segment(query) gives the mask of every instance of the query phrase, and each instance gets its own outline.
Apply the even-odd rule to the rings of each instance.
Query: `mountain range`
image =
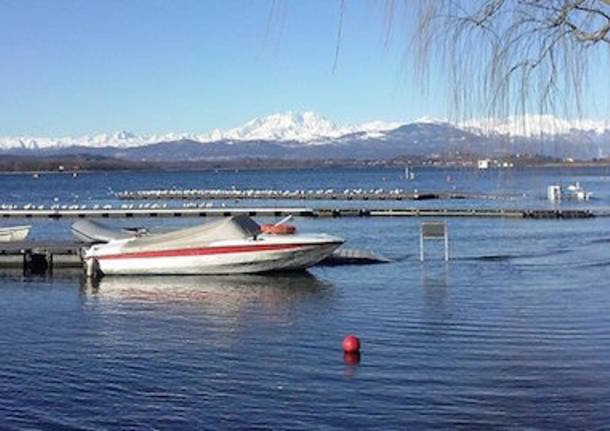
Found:
[[[313,112],[296,113],[288,112],[255,119],[240,127],[227,130],[214,130],[205,134],[172,133],[160,135],[137,135],[126,131],[92,136],[54,138],[28,137],[0,137],[0,154],[26,156],[88,155],[149,162],[243,159],[249,158],[272,159],[386,159],[401,156],[436,157],[452,158],[460,154],[470,154],[482,157],[497,157],[514,154],[526,154],[585,160],[608,157],[610,153],[610,123],[588,120],[569,121],[550,116],[511,117],[501,122],[488,119],[471,120],[456,124],[441,120],[423,119],[409,123],[376,121],[355,125],[338,125],[321,115]]]

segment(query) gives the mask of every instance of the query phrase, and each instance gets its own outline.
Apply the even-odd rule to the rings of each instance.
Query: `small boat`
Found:
[[[20,226],[6,227],[0,228],[0,242],[10,242],[21,241],[25,240],[28,235],[32,225],[24,225]]]
[[[591,192],[587,192],[581,185],[578,181],[574,184],[568,185],[566,189],[568,193],[568,198],[579,200],[589,200],[593,194]]]
[[[293,229],[286,229],[276,233],[265,233],[257,223],[246,215],[239,215],[225,218],[198,226],[164,233],[113,239],[105,243],[93,245],[85,250],[84,256],[88,274],[92,275],[99,270],[104,275],[115,274],[136,275],[231,274],[294,270],[301,270],[314,265],[329,256],[345,241],[341,238],[324,234],[304,234],[288,233]]]

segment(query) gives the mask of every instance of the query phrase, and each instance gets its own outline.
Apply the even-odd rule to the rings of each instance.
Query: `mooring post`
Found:
[[[47,250],[46,254],[47,270],[50,275],[54,274],[53,273],[53,255],[50,250]]]
[[[445,222],[444,231],[444,248],[445,254],[444,252],[445,257],[445,261],[448,262],[449,260],[449,244],[448,231],[448,227],[446,223]]]
[[[424,262],[424,236],[423,229],[420,229],[420,262]]]
[[[85,274],[86,278],[90,279],[94,279],[98,277],[99,273],[99,264],[96,258],[84,258],[83,260],[84,264]]]
[[[48,253],[42,253],[35,249],[33,250],[23,250],[24,255],[23,264],[24,264],[23,271],[24,275],[31,274],[42,275],[46,273],[49,268]]]

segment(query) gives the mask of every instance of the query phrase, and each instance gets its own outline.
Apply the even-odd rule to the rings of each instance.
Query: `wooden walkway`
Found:
[[[55,269],[78,268],[82,268],[82,263],[80,251],[85,244],[74,241],[24,241],[22,242],[14,242],[0,243],[0,269],[19,269],[23,270],[24,275],[35,274],[45,274],[52,273]]]
[[[198,208],[126,209],[122,208],[108,209],[20,209],[0,210],[0,217],[5,219],[14,218],[26,219],[35,218],[60,219],[65,218],[128,218],[151,217],[201,217],[228,216],[244,214],[254,217],[283,217],[289,215],[304,217],[446,217],[513,218],[558,219],[591,218],[597,216],[610,216],[610,212],[596,212],[588,210],[567,209],[563,210],[545,209],[505,209],[483,208],[382,208],[378,209],[370,208],[306,208],[302,207],[260,208],[255,207],[243,208]]]
[[[370,190],[358,189],[347,189],[343,191],[327,190],[244,190],[232,189],[224,190],[220,189],[166,190],[149,190],[127,191],[116,193],[116,197],[122,200],[249,200],[325,200],[350,201],[386,201],[447,199],[496,199],[500,196],[494,196],[477,193],[453,192],[409,192],[402,189],[394,189],[390,190],[379,188]]]
[[[298,216],[310,217],[314,216],[314,211],[310,208],[302,208],[296,207],[294,208],[172,208],[142,209],[140,208],[128,209],[123,208],[97,209],[22,209],[0,210],[0,218],[49,218],[53,219],[66,218],[84,218],[153,217],[195,217],[218,216],[228,216],[242,214],[247,214],[251,216],[273,216],[277,217],[284,216],[291,214]]]

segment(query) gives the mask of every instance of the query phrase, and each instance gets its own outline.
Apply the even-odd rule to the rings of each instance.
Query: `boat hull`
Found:
[[[339,240],[317,244],[279,244],[245,245],[229,247],[211,247],[196,249],[156,251],[141,253],[130,253],[87,257],[96,260],[100,271],[106,275],[193,275],[197,274],[206,275],[218,274],[259,273],[274,271],[282,271],[301,270],[314,265],[330,255],[342,244]]]

